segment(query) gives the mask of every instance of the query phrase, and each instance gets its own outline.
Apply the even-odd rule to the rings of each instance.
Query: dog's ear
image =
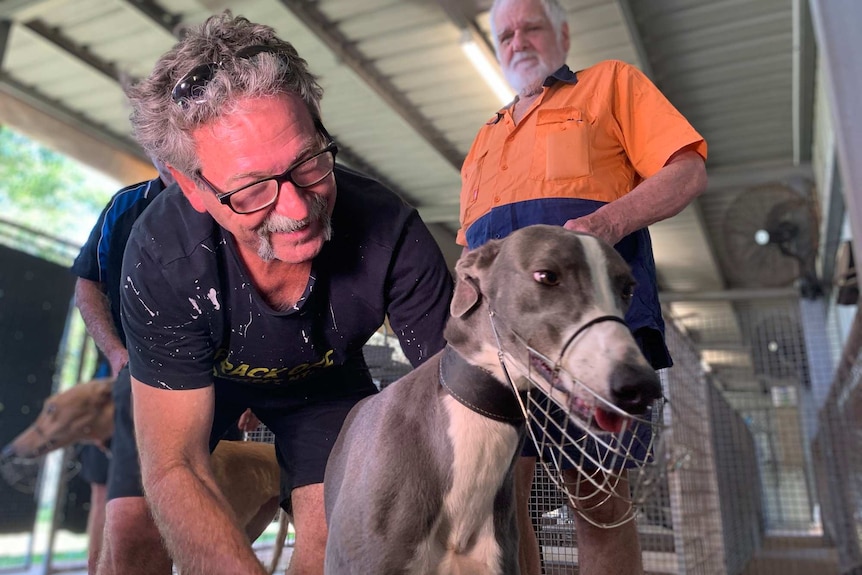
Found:
[[[466,253],[458,261],[455,266],[456,278],[456,283],[450,308],[450,312],[453,317],[461,317],[469,312],[477,306],[481,299],[482,295],[480,278],[484,276],[487,270],[493,262],[499,252],[499,241],[492,241],[477,249]]]
[[[476,283],[474,278],[467,276],[459,275],[455,286],[452,300],[450,306],[450,312],[453,317],[461,317],[474,308],[478,303],[481,296],[478,285]]]

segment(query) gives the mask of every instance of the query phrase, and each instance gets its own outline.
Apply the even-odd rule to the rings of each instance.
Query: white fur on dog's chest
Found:
[[[437,573],[441,575],[456,573],[480,573],[492,575],[502,575],[501,552],[495,536],[493,507],[495,498],[506,475],[515,450],[519,444],[518,431],[511,425],[493,420],[475,413],[447,395],[442,401],[451,421],[447,432],[453,446],[454,454],[452,465],[452,487],[445,495],[441,512],[427,539],[419,545],[408,573]],[[445,541],[443,549],[438,544]]]

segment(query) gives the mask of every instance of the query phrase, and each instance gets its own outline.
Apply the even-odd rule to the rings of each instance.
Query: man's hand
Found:
[[[107,356],[111,369],[112,376],[116,378],[121,370],[128,364],[129,356],[127,349],[123,347],[117,347]]]
[[[593,213],[579,218],[569,220],[564,224],[564,228],[575,232],[588,234],[597,237],[612,246],[619,242],[622,238],[602,211],[604,207]]]
[[[237,423],[239,430],[245,432],[252,432],[257,430],[260,425],[260,421],[254,413],[250,409],[246,409],[240,417]]]
[[[675,215],[681,211],[706,189],[707,181],[704,160],[696,151],[687,147],[675,153],[659,171],[644,180],[629,193],[622,197],[604,205],[593,213],[579,218],[567,221],[563,227],[573,231],[591,234],[613,245],[629,234]]]
[[[128,352],[121,340],[111,314],[110,304],[106,294],[106,285],[82,278],[78,278],[75,287],[75,301],[88,332],[107,359],[111,368],[112,376],[116,377],[120,371],[128,362]]]

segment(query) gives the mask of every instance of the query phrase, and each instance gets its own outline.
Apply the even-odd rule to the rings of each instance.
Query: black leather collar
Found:
[[[469,363],[455,350],[447,345],[440,361],[439,378],[441,385],[453,398],[473,411],[494,420],[507,423],[517,427],[524,423],[525,419],[519,402],[512,388],[496,379],[490,372]],[[522,398],[526,403],[526,394]]]

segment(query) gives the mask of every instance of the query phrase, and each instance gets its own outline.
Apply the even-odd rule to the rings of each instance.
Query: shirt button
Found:
[[[501,170],[506,170],[508,169],[508,165],[506,164],[505,164],[501,166]]]
[[[499,196],[495,196],[494,199],[494,203],[500,203],[501,200]]]

